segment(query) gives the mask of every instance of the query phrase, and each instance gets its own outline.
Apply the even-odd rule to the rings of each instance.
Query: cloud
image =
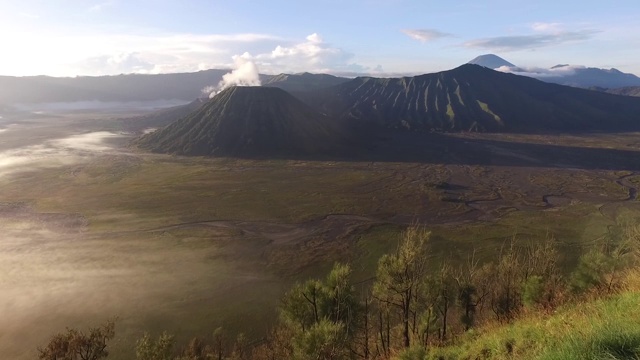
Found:
[[[427,42],[437,40],[441,38],[447,37],[451,37],[453,34],[446,33],[433,29],[403,29],[402,32],[413,39],[423,42]]]
[[[134,73],[147,73],[152,71],[156,65],[143,59],[140,53],[134,52],[132,53],[124,53],[113,55],[105,55],[89,58],[84,61],[84,67],[88,69],[101,69],[102,72],[111,74]]]
[[[542,33],[527,35],[506,36],[478,39],[469,41],[463,44],[465,47],[486,49],[498,52],[516,51],[520,50],[538,48],[588,40],[592,38],[599,31],[588,29],[576,31],[557,31],[546,33]]]
[[[217,86],[209,86],[202,89],[202,92],[206,94],[211,98],[226,88],[233,86],[260,86],[261,84],[259,70],[252,56],[247,52],[243,53],[245,54],[233,56],[234,64],[234,69],[230,72],[224,75],[222,79]]]
[[[305,72],[324,72],[328,73],[349,72],[365,73],[373,70],[356,62],[353,54],[324,40],[320,34],[313,33],[299,40],[282,38],[274,35],[262,33],[214,34],[137,34],[133,31],[129,34],[76,34],[37,36],[27,33],[20,39],[10,39],[4,46],[3,55],[0,59],[0,69],[12,69],[12,75],[42,75],[65,76],[88,75],[96,76],[129,73],[155,74],[160,73],[194,72],[213,68],[222,69],[234,68],[233,56],[247,52],[255,55],[251,58],[263,73],[271,74]],[[40,61],[46,53],[47,62]]]
[[[347,52],[328,43],[317,33],[313,33],[305,38],[302,42],[276,46],[271,52],[259,54],[255,58],[256,62],[267,72],[272,73],[309,71],[310,72],[326,72],[341,71],[353,69],[363,70],[361,66],[350,61],[353,57],[353,54]]]
[[[91,12],[100,12],[104,10],[106,8],[110,7],[114,5],[114,1],[105,1],[107,2],[103,2],[95,4],[89,7],[88,11]]]
[[[217,34],[186,34],[182,33],[136,34],[133,30],[129,33],[63,34],[48,33],[50,34],[24,33],[19,37],[8,37],[3,44],[3,52],[0,58],[0,69],[11,69],[10,75],[40,75],[44,74],[56,76],[97,75],[111,75],[130,72],[144,73],[191,72],[212,68],[228,68],[232,66],[230,59],[234,54],[240,54],[253,49],[261,51],[271,49],[283,40],[279,36],[259,33]]]
[[[577,65],[564,65],[551,68],[527,67],[513,67],[503,66],[494,70],[519,75],[537,78],[562,77],[567,76],[574,75],[577,70],[583,69],[587,68],[585,66]]]
[[[552,23],[536,22],[531,25],[532,30],[540,32],[555,32],[553,33],[561,32],[564,26],[560,23]]]

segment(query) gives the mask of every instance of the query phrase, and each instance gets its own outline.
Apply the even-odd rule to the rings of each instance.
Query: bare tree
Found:
[[[60,333],[54,336],[46,346],[38,349],[39,354],[38,357],[41,360],[99,360],[107,357],[109,353],[107,349],[107,344],[115,335],[115,320],[109,320],[102,326],[89,329],[86,333],[76,329],[67,329],[67,333]]]

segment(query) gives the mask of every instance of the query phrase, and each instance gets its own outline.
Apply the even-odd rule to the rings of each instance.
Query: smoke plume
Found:
[[[234,62],[234,69],[230,72],[224,75],[222,79],[217,86],[209,86],[202,89],[203,93],[208,94],[210,99],[226,88],[233,86],[261,86],[257,64],[252,60],[252,56],[246,51],[243,55],[234,55],[232,58]]]

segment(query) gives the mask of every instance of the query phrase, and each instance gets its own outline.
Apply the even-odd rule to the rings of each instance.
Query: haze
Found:
[[[313,1],[26,0],[0,2],[0,335],[0,359],[32,360],[52,336],[68,328],[86,329],[117,317],[115,338],[109,343],[110,359],[134,359],[136,342],[148,331],[154,338],[165,331],[176,335],[175,356],[196,336],[211,342],[213,330],[223,326],[230,339],[243,332],[251,347],[263,345],[267,331],[277,325],[287,327],[288,349],[298,346],[307,326],[282,322],[283,295],[297,282],[324,278],[337,261],[350,265],[349,279],[340,282],[355,303],[379,280],[380,259],[396,250],[407,229],[419,224],[425,228],[414,233],[431,237],[423,250],[424,272],[442,270],[442,278],[418,278],[414,284],[463,287],[450,276],[477,255],[480,266],[493,265],[510,241],[512,251],[553,239],[560,260],[552,265],[563,285],[555,310],[585,299],[568,296],[572,271],[590,249],[619,242],[629,225],[640,222],[640,39],[640,8],[636,0],[622,0],[615,3],[499,0],[442,2],[397,0]],[[439,294],[409,295],[410,301],[426,301],[400,313],[390,301],[371,298],[355,307],[379,324],[379,333],[361,337],[388,353],[400,353],[409,343],[409,314],[413,313],[413,337],[442,346],[462,340],[477,306],[479,315],[473,338],[503,321],[492,306],[500,303],[499,291],[487,291],[485,308],[469,279],[476,305],[464,307],[452,300],[440,311],[435,299],[460,299],[443,287]],[[345,336],[355,336],[339,316],[321,316]],[[487,290],[499,278],[488,271]],[[511,353],[511,339],[498,346]],[[535,317],[538,307],[521,312]],[[513,285],[516,293],[531,283]],[[549,306],[541,316],[556,316]],[[354,354],[341,342],[343,353]]]

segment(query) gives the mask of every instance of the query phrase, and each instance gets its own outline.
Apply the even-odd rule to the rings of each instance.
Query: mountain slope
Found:
[[[637,359],[640,352],[640,332],[638,328],[640,305],[640,293],[636,290],[629,290],[622,293],[599,299],[582,302],[562,307],[550,313],[531,312],[512,323],[504,324],[496,324],[485,329],[478,329],[462,336],[458,341],[439,347],[434,347],[424,359],[488,359],[564,359],[568,360],[589,359]]]
[[[378,125],[388,128],[400,128],[423,131],[491,131],[520,132],[616,130],[640,128],[640,99],[625,97],[542,82],[531,78],[499,72],[475,65],[464,65],[453,70],[413,77],[382,79],[362,77],[328,89],[314,99],[308,98],[308,102],[324,113],[343,119]]]
[[[187,155],[244,156],[248,157],[311,155],[319,155],[332,152],[342,148],[346,144],[345,134],[338,125],[281,89],[266,87],[232,87],[221,92],[196,111],[164,128],[140,138],[137,143],[140,147],[159,152]]]

